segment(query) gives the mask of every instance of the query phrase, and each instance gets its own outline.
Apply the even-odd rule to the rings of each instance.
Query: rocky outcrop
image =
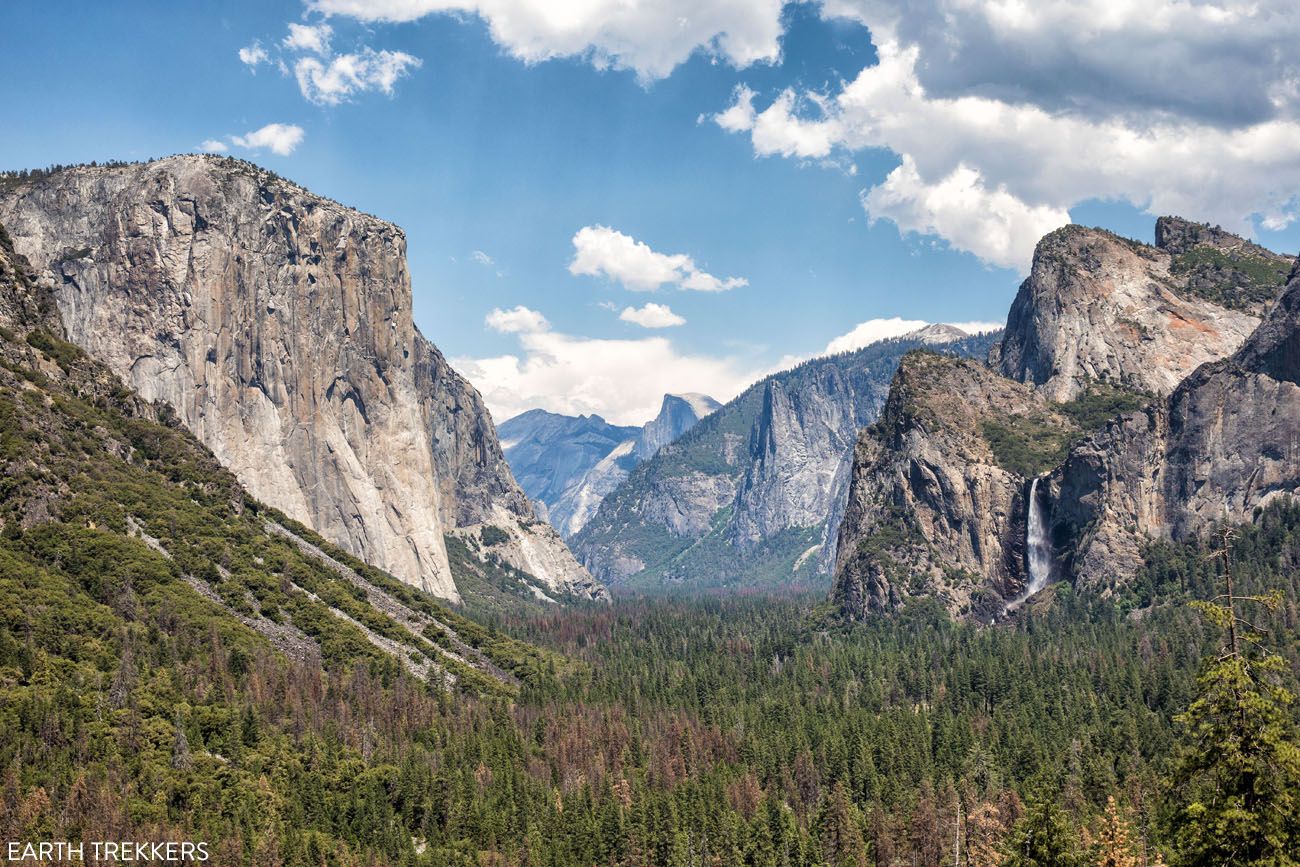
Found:
[[[535,504],[536,511],[564,535],[574,517],[587,504],[572,493],[595,467],[626,442],[632,442],[641,430],[635,427],[611,425],[598,415],[567,416],[534,408],[500,424],[498,428],[507,461],[520,485]]]
[[[1223,231],[1173,218],[1162,218],[1157,225],[1158,246],[1150,247],[1101,230],[1069,225],[1044,237],[1036,249],[1030,276],[1024,281],[1012,305],[1001,345],[994,355],[995,366],[1007,377],[1034,385],[1055,401],[1071,401],[1095,381],[1165,396],[1199,365],[1231,354],[1254,329],[1264,308],[1280,293],[1290,261]]]
[[[847,496],[852,449],[859,428],[877,419],[893,373],[905,352],[931,342],[928,335],[883,341],[850,353],[816,359],[758,382],[638,468],[603,503],[588,525],[572,540],[576,553],[600,580],[662,586],[754,585],[781,586],[825,580],[834,558],[836,522]],[[965,337],[952,342],[950,333],[935,333],[945,353],[985,356],[995,336]]]
[[[532,409],[501,424],[500,431],[505,443],[505,455],[521,484],[537,505],[537,509],[566,539],[577,533],[596,512],[603,498],[618,487],[637,464],[655,455],[663,445],[671,443],[720,406],[713,398],[699,394],[666,394],[657,417],[639,428],[613,426],[597,415],[572,417]]]
[[[443,541],[445,534],[484,524],[497,525],[513,539],[517,565],[548,593],[601,594],[550,527],[535,520],[528,499],[513,481],[482,400],[413,325],[403,232],[393,225],[329,201],[247,163],[218,157],[182,156],[140,165],[72,168],[11,188],[0,197],[0,220],[8,225],[16,247],[50,278],[70,338],[106,364],[146,399],[166,402],[254,496],[296,518],[359,557],[447,599],[460,598]]]
[[[1261,326],[1259,316],[1283,293],[1287,280],[1283,257],[1215,228],[1169,217],[1157,222],[1157,247],[1141,245],[1099,230],[1070,226],[1044,237],[1037,249],[1031,275],[1019,289],[1001,343],[990,355],[990,369],[936,362],[906,362],[899,370],[884,417],[859,441],[837,559],[836,597],[850,619],[896,608],[914,596],[937,598],[955,616],[989,617],[1018,604],[1027,587],[1027,490],[1035,490],[1037,575],[1070,579],[1082,588],[1104,593],[1133,575],[1150,540],[1193,537],[1221,520],[1247,521],[1257,507],[1298,490],[1300,418],[1293,386],[1298,358],[1293,308],[1300,304],[1295,280]]]
[[[666,394],[656,417],[643,426],[634,444],[634,454],[638,462],[650,459],[664,446],[675,441],[697,424],[700,420],[717,410],[722,404],[708,396],[696,393]]]
[[[998,615],[1026,586],[1025,545],[1025,505],[1030,473],[1013,437],[1048,443],[1069,436],[1074,424],[1035,390],[1000,376],[978,362],[917,351],[906,356],[897,370],[881,420],[864,430],[856,446],[847,505],[839,531],[835,594],[842,610],[851,620],[898,608],[914,597],[936,598],[953,614],[987,619]]]
[[[1219,522],[1250,521],[1256,510],[1276,498],[1300,495],[1300,280],[1293,274],[1287,292],[1247,342],[1229,358],[1200,367],[1167,398],[1138,413],[1128,414],[1074,448],[1054,479],[1059,492],[1052,516],[1056,534],[1070,543],[1070,569],[1078,585],[1102,591],[1132,575],[1140,565],[1142,548],[1153,539],[1184,540],[1203,533]]]
[[[737,492],[729,536],[737,548],[747,549],[789,528],[814,527],[822,523],[842,497],[843,476],[839,471],[856,438],[861,421],[879,413],[878,393],[856,394],[847,372],[834,364],[818,365],[797,389],[789,390],[780,379],[768,379],[762,389],[762,408],[752,430],[749,452],[751,458]]]

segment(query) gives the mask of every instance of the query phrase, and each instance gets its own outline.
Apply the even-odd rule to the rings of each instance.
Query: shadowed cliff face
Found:
[[[1068,436],[1073,424],[1036,391],[1000,376],[978,362],[916,352],[902,359],[881,419],[863,432],[856,447],[847,507],[839,530],[835,595],[850,620],[897,608],[913,597],[935,597],[954,614],[993,618],[1025,588],[1025,501],[1029,481],[1018,454],[1008,451],[1001,432],[1009,424],[1042,438]]]
[[[323,199],[243,162],[192,155],[127,167],[68,169],[0,196],[0,220],[8,224],[17,249],[50,275],[69,338],[100,359],[147,399],[165,401],[252,493],[377,566],[448,599],[459,599],[443,536],[481,524],[500,525],[513,539],[503,550],[546,591],[587,595],[601,592],[550,529],[533,518],[530,504],[509,473],[483,401],[413,326],[404,236],[397,227]]]
[[[1005,376],[1034,385],[1055,401],[1077,398],[1090,381],[1102,381],[1144,392],[1167,395],[1198,365],[1224,357],[1241,345],[1283,286],[1290,260],[1222,231],[1172,218],[1162,218],[1157,227],[1158,247],[1142,245],[1101,230],[1070,226],[1045,236],[1036,249],[1032,269],[1013,302],[995,367]]]

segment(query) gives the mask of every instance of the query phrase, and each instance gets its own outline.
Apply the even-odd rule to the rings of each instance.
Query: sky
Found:
[[[1073,220],[1150,242],[1156,215],[1172,213],[1225,226],[1284,253],[1300,249],[1300,20],[1290,0],[809,0],[303,0],[179,4],[158,2],[87,3],[13,0],[0,13],[0,58],[9,120],[0,136],[0,170],[209,150],[250,159],[323,195],[399,224],[407,234],[416,324],[481,391],[498,422],[532,406],[638,424],[654,414],[663,392],[705,392],[725,401],[764,374],[823,352],[846,349],[933,322],[1000,324],[1042,235]]]

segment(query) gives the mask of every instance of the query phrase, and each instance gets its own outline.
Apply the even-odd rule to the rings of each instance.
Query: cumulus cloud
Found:
[[[243,135],[234,135],[229,137],[231,142],[237,146],[252,150],[268,149],[277,155],[286,156],[292,153],[306,136],[302,128],[293,124],[271,123]]]
[[[199,150],[210,153],[226,153],[229,149],[227,144],[219,140],[213,139],[207,139],[202,142]]]
[[[892,171],[881,184],[865,192],[860,199],[872,223],[881,218],[892,220],[902,231],[939,236],[957,248],[975,252],[986,262],[1003,267],[1026,270],[1034,241],[1070,221],[1067,209],[1028,204],[1008,192],[1003,184],[989,190],[979,171],[960,163],[948,175],[931,184],[922,179],[911,154],[904,154],[902,164]]]
[[[549,330],[550,325],[547,319],[539,312],[520,305],[508,310],[494,308],[485,318],[485,323],[494,330],[503,333],[540,333]]]
[[[484,266],[490,266],[494,265],[494,259],[486,253],[480,250],[474,250],[471,254],[471,259],[475,262]]]
[[[452,364],[478,388],[497,422],[535,407],[572,415],[596,413],[617,424],[641,424],[656,414],[664,393],[690,391],[705,392],[725,402],[768,371],[750,369],[731,358],[680,353],[666,337],[652,336],[635,339],[603,339],[568,335],[551,330],[543,314],[520,306],[508,311],[494,310],[488,317],[490,328],[517,335],[520,351],[495,357],[450,359]]]
[[[780,56],[781,12],[786,0],[661,0],[631,3],[621,0],[585,0],[581,4],[548,0],[307,0],[308,8],[328,16],[347,16],[366,22],[408,22],[433,14],[473,14],[485,20],[494,41],[520,60],[531,63],[562,57],[583,57],[599,68],[632,69],[643,81],[664,78],[697,50],[741,68],[760,61],[774,61]]]
[[[918,46],[925,61],[917,67],[918,81],[932,97],[954,97],[973,93],[1011,103],[1032,103],[1046,109],[1106,118],[1119,114],[1168,114],[1224,126],[1249,125],[1281,115],[1294,115],[1300,78],[1300,57],[1294,50],[1300,31],[1293,0],[1216,0],[1207,3],[1182,0],[1035,0],[1031,3],[994,0],[825,0],[822,14],[855,18],[877,31],[889,30],[900,44]]]
[[[787,355],[774,364],[745,364],[735,358],[679,352],[669,339],[657,335],[631,339],[609,339],[570,335],[555,331],[542,313],[521,305],[508,309],[495,308],[484,318],[488,327],[497,332],[516,336],[520,351],[493,357],[457,357],[450,363],[477,387],[498,422],[535,407],[570,415],[596,413],[617,424],[641,424],[656,414],[664,393],[703,392],[725,402],[764,376],[808,360],[809,355]],[[821,355],[847,351],[923,328],[929,322],[895,317],[862,322],[847,334],[832,340]],[[1001,328],[998,322],[949,323],[971,334]],[[619,318],[656,308],[673,317],[668,307],[649,303],[642,308],[626,308]]]
[[[322,55],[328,55],[332,34],[332,28],[327,24],[305,25],[291,22],[288,26],[289,32],[282,42],[283,46],[288,49],[298,51],[309,51]]]
[[[377,51],[364,46],[359,52],[318,58],[313,56],[299,57],[292,66],[301,94],[309,101],[321,105],[336,105],[347,100],[356,94],[376,91],[391,95],[397,81],[422,64],[420,59],[404,52],[385,50]]]
[[[897,317],[871,319],[858,324],[849,332],[831,340],[825,348],[824,354],[832,354],[855,350],[879,341],[904,335],[924,327],[930,323],[924,320],[910,320]]]
[[[269,61],[269,56],[267,51],[261,45],[257,40],[248,46],[238,49],[238,56],[241,62],[254,69],[262,63]]]
[[[713,119],[722,129],[749,135],[755,155],[817,160],[869,148],[890,149],[901,162],[885,179],[861,194],[868,218],[892,220],[902,232],[936,236],[993,264],[1025,271],[1039,236],[1069,221],[1068,209],[1088,199],[1121,200],[1152,213],[1176,213],[1250,232],[1253,218],[1271,227],[1286,226],[1300,214],[1300,124],[1293,119],[1299,79],[1294,62],[1269,54],[1265,76],[1225,77],[1215,83],[1265,100],[1240,119],[1211,93],[1187,85],[1205,75],[1195,62],[1202,48],[1218,63],[1229,64],[1239,46],[1282,39],[1269,31],[1268,22],[1280,23],[1278,3],[1225,1],[1217,5],[1174,2],[1009,3],[991,0],[824,0],[823,15],[853,16],[869,27],[880,60],[831,95],[784,90],[761,106],[754,90],[743,86]],[[1136,50],[1144,38],[1156,54],[1187,56],[1181,66],[1158,73],[1200,107],[1190,107],[1159,88],[1143,97],[1143,77],[1153,53]],[[1100,72],[1114,48],[1103,44],[1111,34],[1126,51],[1118,81],[1062,71],[1077,60]],[[992,67],[957,63],[970,45],[982,45]],[[1015,92],[996,85],[1022,76],[1037,85]],[[1038,80],[1031,75],[1036,62],[1045,70]],[[1076,47],[1083,57],[1064,60]],[[1058,81],[1053,96],[1047,79]]]
[[[825,348],[824,354],[833,354],[856,350],[880,341],[903,336],[932,324],[924,320],[910,320],[897,317],[871,319],[860,323],[847,333],[831,340]],[[1003,327],[1001,323],[982,321],[944,323],[971,335],[986,333]]]
[[[748,285],[748,280],[739,277],[718,278],[698,268],[690,255],[658,253],[642,241],[606,226],[595,225],[582,228],[573,236],[574,256],[568,267],[571,274],[601,277],[617,282],[632,291],[653,291],[665,285],[675,285],[683,289],[711,292],[724,291]]]
[[[669,306],[653,303],[648,303],[639,308],[629,306],[623,309],[619,315],[619,319],[649,329],[655,329],[685,325],[686,319],[672,311]]]
[[[983,334],[998,330],[1004,327],[1004,322],[978,321],[968,321],[964,322],[952,322],[946,323],[971,335],[976,335]]]

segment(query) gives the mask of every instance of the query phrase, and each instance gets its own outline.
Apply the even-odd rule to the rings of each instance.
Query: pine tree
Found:
[[[1209,622],[1223,631],[1225,639],[1219,655],[1205,660],[1195,700],[1178,719],[1183,734],[1174,774],[1174,807],[1170,821],[1177,865],[1287,865],[1300,863],[1300,742],[1290,707],[1295,697],[1279,683],[1285,662],[1262,645],[1263,633],[1238,614],[1238,604],[1250,602],[1275,611],[1282,603],[1281,593],[1258,596],[1235,596],[1231,557],[1234,534],[1225,531],[1222,546],[1213,554],[1221,560],[1225,592],[1211,601],[1195,603]]]
[[[174,729],[174,737],[171,762],[173,768],[183,770],[191,767],[192,761],[188,741],[182,720],[178,711],[175,718]]]
[[[1000,811],[996,804],[985,802],[976,805],[971,811],[966,823],[966,836],[967,850],[965,857],[970,867],[999,867],[1007,859],[998,846],[1005,831]]]
[[[866,845],[862,832],[860,814],[849,798],[843,783],[836,782],[824,802],[817,821],[817,829],[825,862],[832,867],[863,867],[867,864]]]
[[[1027,812],[1012,830],[1006,845],[1005,867],[1082,867],[1081,847],[1079,837],[1066,815],[1053,797],[1040,797],[1029,805]]]
[[[1134,854],[1134,845],[1132,839],[1132,830],[1127,820],[1122,813],[1113,796],[1108,798],[1106,811],[1101,818],[1096,834],[1097,842],[1096,867],[1141,867],[1139,858]]]

